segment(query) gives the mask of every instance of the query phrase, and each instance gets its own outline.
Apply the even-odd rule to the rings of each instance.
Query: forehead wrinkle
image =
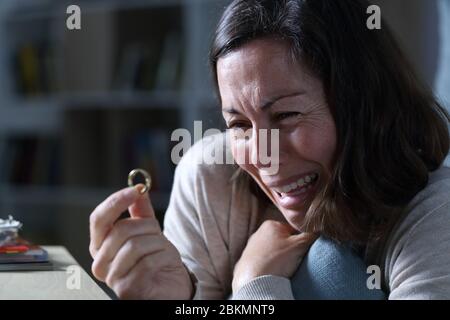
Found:
[[[249,115],[253,114],[254,112],[258,110],[258,107],[261,100],[261,94],[260,96],[261,88],[253,82],[249,84],[244,86],[239,92],[236,98],[236,102],[239,105],[229,106],[228,110],[232,110]],[[242,110],[242,112],[239,112],[238,108]]]
[[[234,109],[240,113],[244,113],[249,115],[261,111],[260,108],[266,105],[272,105],[273,101],[280,96],[289,94],[296,91],[308,91],[309,83],[305,83],[305,79],[306,75],[297,63],[286,58],[288,48],[284,46],[284,42],[276,42],[272,39],[267,39],[263,40],[256,40],[236,51],[234,51],[219,59],[218,64],[218,70],[220,93],[225,93],[226,99],[222,99],[223,111]],[[288,65],[279,61],[289,61]],[[293,79],[292,75],[293,73],[297,73]],[[263,111],[269,109],[263,107]]]

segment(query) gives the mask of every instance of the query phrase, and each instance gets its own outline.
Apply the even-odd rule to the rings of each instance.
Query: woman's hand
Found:
[[[181,260],[179,252],[165,237],[162,233],[147,193],[142,196],[139,191],[145,186],[140,185],[124,189],[112,195],[97,207],[90,216],[90,232],[91,240],[89,249],[94,261],[92,267],[92,272],[97,279],[106,283],[116,293],[119,298],[132,299],[191,299],[193,292],[193,285],[189,274]],[[131,214],[130,218],[116,221],[127,208]]]
[[[264,275],[274,275],[289,278],[294,274],[301,262],[305,254],[313,242],[317,239],[316,235],[307,233],[295,234],[297,231],[287,224],[271,220],[266,220],[250,238],[246,246],[240,259],[234,269],[232,288],[233,292],[237,292],[242,286],[257,277]]]

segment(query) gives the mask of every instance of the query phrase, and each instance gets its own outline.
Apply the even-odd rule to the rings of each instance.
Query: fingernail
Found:
[[[142,184],[138,184],[135,186],[134,187],[139,193],[139,194],[143,195],[144,194],[143,192],[146,187],[146,186]]]

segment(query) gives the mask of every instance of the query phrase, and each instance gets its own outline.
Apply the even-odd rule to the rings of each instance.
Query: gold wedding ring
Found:
[[[152,181],[150,174],[146,171],[142,169],[135,169],[131,171],[128,176],[128,183],[129,187],[133,187],[134,185],[134,179],[137,174],[141,174],[145,179],[145,188],[140,191],[141,194],[145,194],[147,192],[151,189]]]

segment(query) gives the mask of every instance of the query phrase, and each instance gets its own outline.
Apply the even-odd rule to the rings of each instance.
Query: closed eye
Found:
[[[300,112],[284,112],[286,113],[281,113],[277,114],[274,116],[275,120],[279,121],[290,118],[302,115]]]
[[[232,122],[226,126],[230,129],[247,129],[249,128],[249,124],[248,124],[244,122]]]

